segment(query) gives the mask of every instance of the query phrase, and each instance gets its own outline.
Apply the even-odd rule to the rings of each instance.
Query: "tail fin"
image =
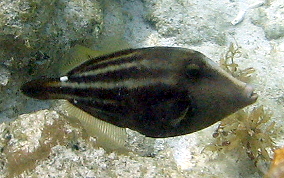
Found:
[[[56,88],[50,87],[52,83],[53,87],[57,82],[59,85],[60,81],[58,78],[45,78],[43,79],[39,79],[33,80],[22,85],[21,90],[25,95],[30,97],[43,100],[48,99],[52,99],[61,98],[57,95],[56,97],[54,89]]]

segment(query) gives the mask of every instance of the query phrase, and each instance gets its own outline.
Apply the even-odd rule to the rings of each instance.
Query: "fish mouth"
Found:
[[[254,92],[254,87],[248,84],[246,84],[244,92],[245,92],[245,95],[248,100],[248,102],[253,103],[257,100],[258,96],[258,94]]]
[[[254,92],[253,92],[249,95],[249,99],[250,98],[255,101],[257,100],[258,96],[258,94]]]

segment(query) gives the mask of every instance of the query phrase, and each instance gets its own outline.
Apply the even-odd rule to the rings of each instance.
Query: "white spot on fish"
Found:
[[[63,82],[69,81],[68,80],[68,76],[62,76],[64,77],[60,77],[60,81]]]

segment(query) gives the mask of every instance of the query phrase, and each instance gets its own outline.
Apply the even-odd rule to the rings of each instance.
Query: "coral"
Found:
[[[240,57],[241,53],[240,48],[237,43],[235,45],[234,43],[230,43],[230,44],[227,51],[225,53],[220,59],[220,61],[219,63],[222,68],[236,78],[244,82],[248,82],[250,80],[251,76],[252,73],[255,72],[255,69],[251,67],[244,69],[239,69],[239,65],[234,62],[234,59]]]
[[[216,138],[215,143],[208,146],[209,150],[214,151],[220,151],[224,152],[237,149],[244,150],[249,158],[257,163],[259,160],[270,161],[269,151],[275,149],[275,144],[271,137],[278,130],[275,127],[275,122],[269,122],[271,118],[271,114],[267,112],[263,109],[263,105],[255,108],[250,112],[245,112],[243,109],[233,114],[221,121],[221,123],[214,133],[213,132],[213,137]]]

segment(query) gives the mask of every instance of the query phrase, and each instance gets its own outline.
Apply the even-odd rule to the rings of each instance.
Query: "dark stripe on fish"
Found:
[[[70,75],[72,75],[80,73],[82,73],[90,71],[97,69],[107,68],[108,67],[112,67],[113,65],[117,65],[131,62],[136,61],[142,60],[144,59],[142,55],[137,55],[137,52],[133,52],[133,50],[128,50],[121,53],[122,52],[113,53],[113,54],[95,58],[91,60],[86,62],[79,66],[75,68],[67,74]]]
[[[175,87],[169,85],[158,83],[154,84],[156,85],[146,86],[142,86],[138,88],[129,89],[125,88],[119,88],[105,89],[93,87],[82,88],[76,87],[72,87],[72,85],[63,87],[59,85],[57,86],[49,86],[45,87],[45,89],[49,94],[54,95],[65,95],[65,98],[73,98],[80,99],[80,97],[85,98],[89,98],[91,101],[94,97],[95,98],[99,100],[113,100],[119,102],[126,99],[135,99],[133,98],[129,98],[129,93],[131,96],[131,93],[137,95],[139,99],[146,98],[144,99],[150,102],[152,98],[154,102],[157,99],[153,96],[158,96],[164,99],[168,98],[173,97],[173,96],[177,90]],[[149,103],[153,104],[152,102]]]
[[[78,100],[74,99],[68,101],[70,102],[76,106],[77,105],[81,105],[85,107],[93,108],[97,111],[108,113],[124,115],[127,114],[127,109],[131,109],[130,108],[125,106],[127,105],[126,103],[122,103],[111,100],[91,100],[87,98],[81,98]]]

